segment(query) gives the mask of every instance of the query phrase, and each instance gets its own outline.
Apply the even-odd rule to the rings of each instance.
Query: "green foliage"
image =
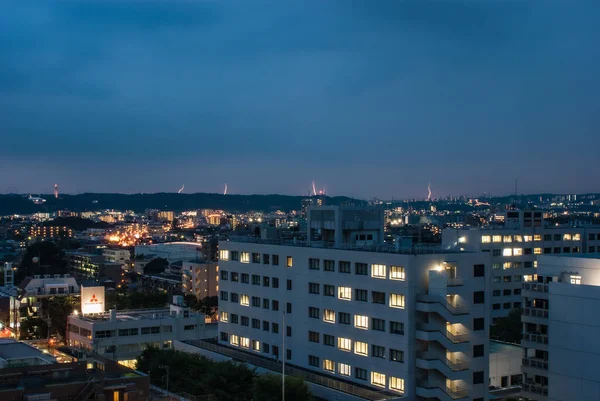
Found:
[[[62,338],[66,338],[66,333],[68,317],[74,310],[80,310],[80,298],[69,296],[64,296],[62,297],[55,297],[51,298],[47,305],[47,309],[43,309],[46,311],[50,321],[50,329],[51,335],[56,334]]]
[[[190,307],[193,311],[198,311],[208,316],[214,317],[216,315],[218,307],[218,296],[206,297],[200,300],[199,300],[193,295],[186,295],[184,298],[186,305]]]
[[[27,276],[50,274],[63,274],[67,272],[67,264],[64,257],[64,253],[55,243],[48,241],[33,243],[26,250],[22,262],[18,268],[15,275],[15,283],[18,284]],[[34,263],[33,258],[39,258],[39,263]]]
[[[169,262],[166,259],[162,258],[155,258],[147,264],[144,268],[144,274],[158,274],[163,273],[165,269],[169,266]]]
[[[521,309],[512,309],[507,317],[497,319],[496,323],[491,327],[490,336],[493,339],[506,342],[519,344],[521,340],[522,330],[521,314],[522,314]]]
[[[145,350],[137,360],[137,369],[150,375],[152,384],[162,387],[166,387],[166,370],[163,366],[169,366],[169,391],[176,393],[186,392],[196,396],[211,394],[220,401],[279,401],[281,397],[281,379],[274,375],[257,376],[256,372],[243,364],[234,362],[215,362],[196,355],[171,350],[163,351],[152,347]],[[286,377],[286,399],[293,401],[305,401],[310,399],[311,395],[305,383],[301,379]]]
[[[266,375],[262,375],[255,378],[253,388],[253,401],[281,401],[282,385],[281,376],[268,374]],[[307,386],[301,378],[286,376],[285,381],[285,399],[291,401],[305,401],[310,399],[310,392]]]
[[[48,326],[46,320],[39,317],[30,317],[23,320],[20,324],[20,340],[31,340],[47,338],[48,334]]]
[[[129,309],[137,309],[150,308],[165,307],[169,301],[169,296],[167,293],[159,292],[149,292],[151,291],[138,292],[116,291],[117,292],[107,293],[107,297],[106,302],[107,308],[114,308],[118,310]]]
[[[65,226],[77,231],[81,231],[92,228],[97,228],[101,229],[110,227],[111,225],[105,222],[95,222],[92,220],[83,218],[75,217],[57,217],[56,219],[48,221],[43,223],[44,226]]]

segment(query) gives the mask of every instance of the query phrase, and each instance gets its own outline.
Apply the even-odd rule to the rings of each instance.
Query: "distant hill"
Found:
[[[39,212],[53,212],[59,210],[68,210],[76,212],[112,209],[121,210],[132,210],[136,212],[142,212],[147,209],[154,209],[179,211],[201,209],[223,209],[230,212],[271,211],[280,210],[287,211],[300,209],[303,196],[269,195],[229,195],[202,193],[190,194],[165,193],[143,194],[116,194],[104,193],[100,194],[86,193],[78,195],[62,195],[57,199],[50,195],[40,196],[46,200],[44,204],[36,205],[24,195],[0,195],[0,215],[21,214],[29,214]],[[338,205],[347,201],[362,202],[346,197],[331,197],[327,199],[327,204]]]

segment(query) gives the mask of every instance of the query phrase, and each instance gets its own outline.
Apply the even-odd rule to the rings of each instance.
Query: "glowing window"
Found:
[[[338,349],[345,351],[351,351],[352,347],[352,343],[351,339],[344,338],[338,337]]]
[[[354,317],[355,323],[356,324],[354,324],[356,328],[365,329],[365,330],[368,329],[368,325],[369,319],[367,316],[355,315]]]
[[[391,390],[400,391],[404,392],[404,379],[399,378],[395,377],[390,377],[390,383],[389,387]]]
[[[569,233],[563,235],[563,241],[570,241],[572,238],[571,234],[567,234]]]
[[[250,346],[250,339],[248,338],[242,337],[240,338],[241,342],[241,346],[245,348],[249,348]]]
[[[535,255],[539,255],[542,254],[542,248],[534,248],[534,253]]]
[[[503,251],[503,256],[512,256],[512,249],[510,248],[504,248]]]
[[[506,270],[511,268],[512,266],[511,262],[504,262],[503,265],[503,270]]]
[[[249,296],[247,295],[241,294],[240,297],[240,305],[247,306],[249,306]]]
[[[224,311],[221,311],[220,321],[223,322],[228,322],[229,320],[229,316],[228,312]]]
[[[252,343],[252,347],[254,351],[260,352],[260,342],[257,340],[253,340]]]
[[[351,292],[352,292],[350,287],[338,287],[338,298],[344,300],[351,300]]]
[[[327,360],[323,360],[323,369],[327,371],[332,372],[334,371],[335,364],[333,361],[329,360],[325,359]]]
[[[540,234],[535,234],[534,237],[534,241],[542,241],[542,235]]]
[[[291,256],[287,256],[287,259],[286,266],[290,268],[293,266],[293,258]]]
[[[513,256],[522,256],[523,254],[523,249],[521,248],[513,248]]]
[[[524,235],[523,238],[524,238],[524,242],[532,242],[533,240],[533,236],[529,235]]]
[[[355,340],[354,350],[355,354],[366,356],[368,356],[368,344],[364,342],[356,341]]]
[[[371,372],[371,384],[381,387],[385,387],[386,385],[386,375],[381,373],[375,372]]]
[[[351,375],[351,366],[347,364],[339,363],[338,366],[338,372],[340,375],[349,376]]]
[[[336,315],[334,311],[333,310],[325,309],[323,315],[323,320],[330,323],[335,323],[336,321]]]
[[[571,275],[570,278],[570,284],[574,284],[579,285],[581,284],[581,276],[577,275]]]
[[[390,269],[390,279],[393,280],[405,280],[405,268],[401,266],[391,266]]]
[[[503,241],[506,243],[511,243],[512,241],[512,236],[510,235],[506,235],[503,237]]]
[[[405,306],[405,296],[401,294],[397,294],[391,293],[390,296],[390,307],[399,308],[404,308]]]
[[[491,236],[487,235],[483,235],[481,238],[481,242],[484,243],[490,243],[491,241]]]
[[[232,334],[230,337],[230,344],[236,346],[240,345],[239,344],[239,337],[236,335]]]
[[[223,261],[228,261],[229,259],[229,250],[220,250],[219,253],[219,259]]]
[[[578,233],[572,235],[572,240],[575,241],[580,241],[581,239],[581,235]]]
[[[250,263],[250,253],[248,252],[241,252],[241,256],[240,261],[243,263]]]
[[[514,235],[514,242],[523,242],[523,236],[521,235]]]
[[[495,235],[492,237],[492,241],[495,243],[503,242],[502,241],[502,236],[500,235]]]
[[[372,264],[371,267],[371,276],[375,278],[386,278],[386,265],[376,264]]]
[[[531,275],[524,275],[523,278],[524,281],[527,282],[531,282],[533,280],[533,276]]]

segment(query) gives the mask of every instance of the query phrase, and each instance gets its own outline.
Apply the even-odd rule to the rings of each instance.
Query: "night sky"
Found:
[[[56,182],[63,192],[175,192],[185,183],[185,192],[221,192],[226,182],[230,193],[307,194],[313,180],[330,194],[380,198],[425,197],[429,180],[435,196],[490,193],[497,195],[512,193],[516,177],[522,193],[600,191],[600,27],[600,1],[402,0],[166,1],[31,1],[7,0],[0,2],[0,193],[16,189],[23,193],[49,193]]]

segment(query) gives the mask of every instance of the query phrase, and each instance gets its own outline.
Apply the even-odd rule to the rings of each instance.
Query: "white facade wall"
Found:
[[[75,278],[67,274],[62,275],[55,275],[35,276],[28,282],[23,290],[26,297],[33,297],[33,298],[49,296],[66,296],[80,293],[80,287]]]
[[[496,343],[492,342],[491,350],[489,358],[490,360],[490,386],[501,388],[508,387],[515,385],[511,378],[520,377],[522,373],[521,364],[522,363],[523,349],[517,345]],[[505,382],[503,384],[503,377]]]
[[[118,263],[123,263],[128,260],[129,260],[131,256],[129,250],[123,249],[104,249],[102,254],[107,262]]]
[[[409,255],[231,242],[220,242],[220,343],[231,345],[232,336],[237,336],[242,349],[242,338],[250,339],[250,351],[254,341],[260,342],[260,355],[273,357],[273,346],[278,347],[278,359],[283,358],[282,339],[285,334],[286,349],[291,351],[290,364],[376,388],[374,373],[385,374],[385,388],[390,391],[391,377],[404,379],[404,394],[411,399],[417,395],[450,400],[451,396],[444,392],[448,387],[457,392],[465,388],[470,399],[487,401],[487,387],[489,371],[488,346],[489,309],[488,282],[485,277],[474,277],[474,265],[483,264],[485,273],[489,275],[489,254],[457,253],[430,255]],[[433,298],[444,300],[444,294],[455,294],[456,304],[465,306],[465,314],[455,316]],[[444,262],[454,265],[460,286],[448,286]],[[405,267],[406,280],[390,280],[390,266]],[[391,294],[405,295],[405,308],[390,307]],[[464,335],[461,343],[455,344],[446,337],[447,322],[454,323],[449,329],[457,335]],[[373,264],[385,265],[386,278],[371,278]],[[234,252],[249,252],[250,264],[232,260]],[[390,321],[404,324],[404,335],[390,333]],[[369,328],[365,330],[355,327],[355,316],[366,316]],[[248,296],[249,307],[232,301],[232,293]],[[339,349],[339,338],[352,340],[352,350],[348,352]],[[403,351],[404,363],[390,361],[391,350]],[[358,355],[355,348],[356,341],[366,343],[368,356]],[[372,303],[373,291],[385,293],[385,304]],[[324,322],[324,310],[334,310],[336,323]],[[373,330],[373,318],[385,320],[384,331]],[[339,299],[340,286],[350,288],[350,300]],[[367,264],[367,275],[355,274],[356,263]],[[367,302],[356,300],[356,289],[367,290]],[[339,261],[350,262],[351,273],[340,273]],[[446,358],[465,367],[455,372],[446,365]],[[373,356],[373,345],[385,348],[384,358]],[[473,345],[483,345],[482,357],[473,358]],[[324,296],[324,285],[335,285],[334,296]],[[350,314],[350,324],[340,324],[340,312]],[[324,334],[336,337],[333,346],[324,345]],[[350,366],[350,376],[342,376],[339,363]],[[319,260],[319,270],[309,268],[309,257]],[[356,368],[366,369],[366,381],[356,377]],[[474,304],[474,291],[482,291],[482,304]],[[310,283],[319,284],[319,294],[309,294]],[[325,260],[334,260],[334,271],[325,271]],[[325,360],[334,361],[334,372],[324,369]],[[318,308],[319,318],[309,317],[309,307]],[[319,333],[319,343],[309,341],[310,332]],[[473,384],[474,372],[483,377],[483,383]],[[481,318],[481,330],[474,330],[474,318]],[[311,366],[310,356],[318,357],[319,367]],[[252,263],[252,253],[260,254],[260,263]],[[253,297],[260,298],[260,307],[252,307]],[[253,285],[252,275],[260,276],[260,285]],[[242,274],[249,274],[249,283],[242,283]],[[291,312],[283,316],[287,303],[291,303]],[[273,255],[279,256],[279,265],[273,266]],[[253,319],[260,320],[260,328],[253,328]],[[248,326],[241,325],[243,317],[248,317]],[[278,302],[278,311],[273,311],[273,301]],[[292,335],[288,338],[285,326],[289,326]],[[292,259],[292,267],[287,267],[287,257]],[[233,315],[238,315],[238,324],[232,322]],[[238,282],[231,281],[234,273],[238,275]],[[268,253],[270,264],[262,263]],[[273,324],[279,325],[277,332],[273,333]],[[287,289],[287,280],[291,280],[291,290]],[[264,307],[264,299],[268,299],[268,309]],[[279,288],[272,288],[276,278]],[[265,285],[265,277],[269,277],[269,286]],[[438,298],[423,296],[437,294]],[[269,345],[268,353],[263,347]]]

